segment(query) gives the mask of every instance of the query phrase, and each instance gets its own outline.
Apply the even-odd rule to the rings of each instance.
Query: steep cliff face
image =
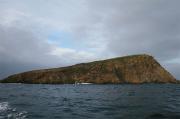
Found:
[[[32,71],[14,75],[10,76],[2,81],[0,82],[5,83],[29,83],[56,84],[73,83],[77,82],[82,83],[95,83],[99,84],[116,83],[114,84],[123,83],[136,83],[134,84],[143,83],[177,83],[177,80],[167,71],[151,56],[147,55],[132,55],[134,56],[129,56],[111,59],[101,61],[97,61],[88,63],[84,63],[71,66],[67,67],[58,68],[41,70]]]

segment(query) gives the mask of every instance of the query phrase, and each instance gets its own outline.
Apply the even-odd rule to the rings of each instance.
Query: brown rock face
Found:
[[[123,83],[131,83],[135,84],[144,83],[177,83],[178,81],[167,71],[151,56],[147,55],[132,55],[134,56],[129,56],[111,59],[101,61],[97,61],[88,63],[84,63],[71,66],[67,67],[58,68],[41,70],[32,71],[14,75],[10,76],[0,82],[5,83],[27,83],[48,84],[69,84],[77,82],[80,83],[88,83],[105,84],[112,83],[116,84]]]

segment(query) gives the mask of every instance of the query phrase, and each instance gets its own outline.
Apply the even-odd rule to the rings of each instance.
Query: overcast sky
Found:
[[[87,62],[95,60],[134,54],[149,54],[153,56],[178,79],[180,79],[180,6],[180,0],[0,0],[0,79],[12,74],[35,69],[58,67],[70,65],[82,62]]]

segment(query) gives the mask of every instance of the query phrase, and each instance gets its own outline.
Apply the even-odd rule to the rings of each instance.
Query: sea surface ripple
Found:
[[[27,84],[0,84],[0,119],[180,119],[180,85],[174,84],[149,84],[133,85],[129,84],[117,85],[75,85],[71,84],[61,85]]]

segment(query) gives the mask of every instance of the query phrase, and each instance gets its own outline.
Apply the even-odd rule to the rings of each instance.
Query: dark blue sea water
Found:
[[[180,85],[170,84],[154,84],[132,85],[48,85],[14,84],[0,84],[0,119],[180,119]]]

